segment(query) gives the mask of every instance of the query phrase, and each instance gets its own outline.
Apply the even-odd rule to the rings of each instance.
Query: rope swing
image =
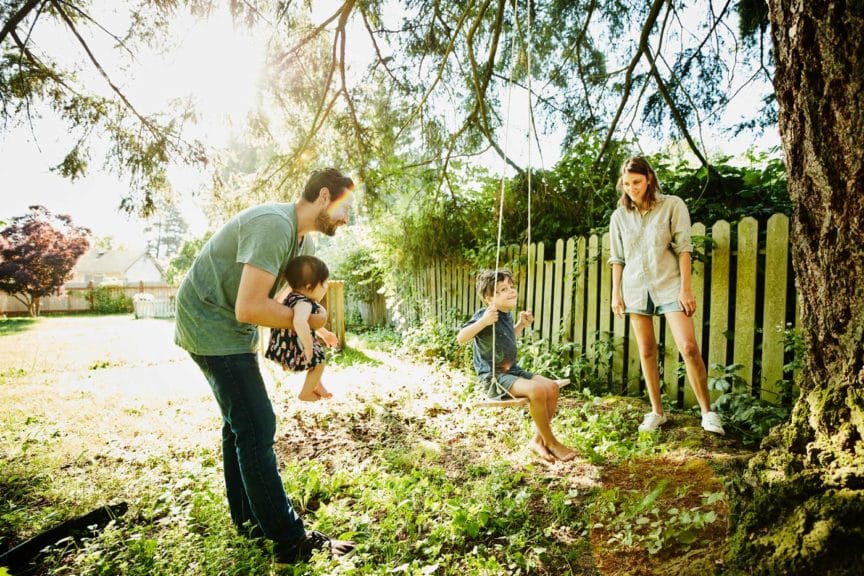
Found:
[[[533,123],[533,112],[531,86],[531,13],[529,5],[528,14],[528,41],[525,49],[528,81],[528,182],[528,213],[527,236],[528,253],[527,272],[527,285],[532,287],[531,236],[531,201],[532,191],[531,168],[532,164],[531,149]],[[485,399],[477,402],[477,407],[499,407],[522,406],[530,404],[526,397],[515,398],[508,389],[504,389],[498,382],[495,372],[495,351],[496,347],[495,332],[493,327],[492,348],[491,377],[499,391],[508,396],[499,400]],[[506,184],[506,176],[503,169],[500,182],[495,267],[496,276],[493,288],[493,294],[497,294],[497,274],[500,268],[501,245],[502,235],[504,199]],[[516,65],[516,46],[519,39],[518,35],[511,45],[511,70],[508,81],[506,104],[504,141],[503,153],[506,158],[508,149],[511,102],[514,72]],[[517,0],[514,9],[514,22],[519,23],[519,4]]]

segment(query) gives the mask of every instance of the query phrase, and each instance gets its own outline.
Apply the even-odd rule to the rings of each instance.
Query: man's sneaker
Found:
[[[667,418],[665,414],[662,415],[652,412],[645,415],[643,420],[637,429],[641,432],[650,432],[655,430],[660,426],[667,422]]]
[[[332,539],[323,533],[318,531],[311,530],[306,532],[304,538],[299,542],[277,552],[279,563],[289,563],[308,562],[311,558],[316,550],[322,550],[330,553],[336,556],[342,556],[354,549],[356,543],[349,541],[344,541]]]
[[[717,413],[710,411],[702,414],[701,424],[704,430],[721,435],[725,435],[725,431],[723,427],[721,418]]]

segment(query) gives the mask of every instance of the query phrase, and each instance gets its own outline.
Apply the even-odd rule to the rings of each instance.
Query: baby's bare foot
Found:
[[[559,442],[547,448],[557,459],[564,461],[569,461],[575,458],[576,454],[573,450],[567,447]]]
[[[324,386],[319,383],[313,391],[319,398],[324,399],[328,399],[333,397],[333,394],[327,390]]]
[[[543,460],[547,462],[554,462],[554,457],[553,455],[542,442],[534,438],[528,443],[528,447],[532,450]]]
[[[563,387],[570,384],[570,380],[568,379],[559,379],[555,381],[559,388]]]

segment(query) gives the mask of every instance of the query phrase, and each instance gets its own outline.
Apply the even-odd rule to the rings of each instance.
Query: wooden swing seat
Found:
[[[477,402],[474,406],[481,407],[499,408],[528,405],[529,403],[528,399],[524,397],[518,398],[506,398],[498,400],[492,399],[485,399]]]
[[[515,398],[511,397],[500,399],[484,399],[475,403],[475,407],[492,408],[502,408],[524,406],[529,404],[528,398],[522,397]],[[557,381],[559,388],[570,384],[570,379],[559,379]]]

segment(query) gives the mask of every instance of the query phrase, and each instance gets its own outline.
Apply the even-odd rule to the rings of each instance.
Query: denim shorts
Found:
[[[525,370],[515,363],[506,373],[495,373],[495,379],[493,382],[491,373],[480,376],[479,383],[482,391],[489,399],[500,399],[508,397],[508,392],[517,379],[522,378],[528,380],[532,379],[534,374]]]
[[[655,305],[649,295],[647,299],[647,309],[639,309],[626,307],[624,311],[625,314],[634,314],[650,316],[656,315],[661,316],[669,312],[680,312],[684,310],[679,301],[676,301],[660,305]]]

